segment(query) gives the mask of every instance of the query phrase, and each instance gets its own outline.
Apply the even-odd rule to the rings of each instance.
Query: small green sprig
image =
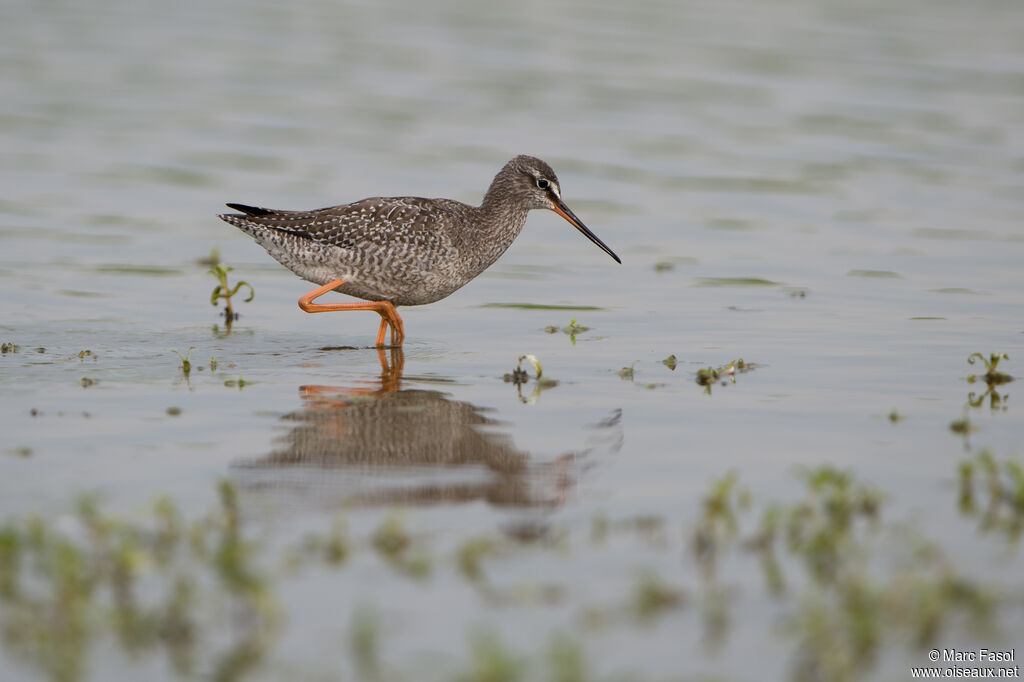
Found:
[[[243,286],[249,288],[250,293],[245,302],[251,302],[254,297],[254,289],[250,284],[244,281],[240,281],[232,287],[228,282],[228,273],[234,269],[222,263],[218,263],[208,271],[218,279],[219,283],[213,290],[211,294],[211,305],[216,306],[221,298],[225,301],[224,315],[228,326],[238,317],[233,310],[231,300]]]

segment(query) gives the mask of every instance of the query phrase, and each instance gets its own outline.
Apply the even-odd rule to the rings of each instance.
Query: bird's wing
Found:
[[[442,229],[444,222],[451,220],[451,215],[441,207],[447,203],[415,197],[374,197],[352,203],[308,211],[292,211],[269,209],[238,204],[227,205],[245,215],[240,217],[247,222],[309,239],[322,244],[357,250],[375,246],[406,244],[428,245],[441,243],[445,237]]]

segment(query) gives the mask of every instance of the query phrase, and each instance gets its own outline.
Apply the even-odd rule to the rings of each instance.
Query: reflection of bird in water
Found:
[[[486,270],[507,250],[523,228],[530,209],[548,209],[557,213],[619,263],[620,259],[578,219],[562,199],[558,180],[550,166],[538,158],[520,155],[508,162],[496,175],[479,208],[447,199],[426,199],[415,197],[376,197],[342,205],[309,211],[274,210],[238,204],[227,204],[239,213],[224,214],[219,217],[250,235],[276,259],[304,279],[322,286],[299,299],[299,306],[307,312],[374,310],[382,318],[375,345],[382,346],[389,326],[392,345],[401,345],[404,337],[403,323],[394,306],[428,304],[447,297]],[[334,290],[369,302],[314,303],[315,299]]]
[[[510,436],[492,430],[499,423],[487,417],[483,409],[433,390],[399,389],[402,363],[401,349],[392,349],[392,363],[385,362],[383,351],[378,351],[384,369],[379,389],[302,386],[303,408],[282,417],[293,427],[281,440],[282,446],[267,457],[233,465],[242,488],[290,488],[315,497],[326,496],[330,502],[383,503],[424,503],[481,499],[500,506],[548,506],[560,504],[575,481],[576,455],[566,454],[553,461],[535,462],[529,454],[516,448]]]

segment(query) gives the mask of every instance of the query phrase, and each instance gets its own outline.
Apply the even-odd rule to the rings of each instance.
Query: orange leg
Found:
[[[302,296],[298,302],[300,308],[306,312],[310,313],[355,310],[372,310],[378,313],[382,319],[375,345],[379,347],[383,347],[386,330],[390,325],[391,331],[391,346],[401,346],[404,339],[404,327],[403,322],[394,305],[388,301],[379,301],[319,304],[312,302],[317,298],[343,284],[345,280],[337,279],[322,286]]]

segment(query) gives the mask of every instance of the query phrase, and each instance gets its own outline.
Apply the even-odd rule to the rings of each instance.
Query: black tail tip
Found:
[[[250,216],[268,215],[273,212],[268,209],[235,203],[228,203],[225,205],[232,209]]]

